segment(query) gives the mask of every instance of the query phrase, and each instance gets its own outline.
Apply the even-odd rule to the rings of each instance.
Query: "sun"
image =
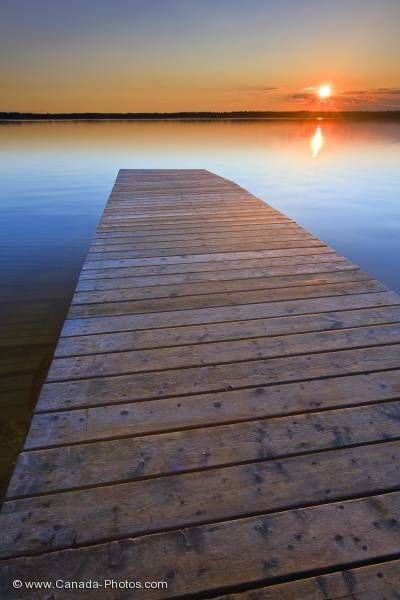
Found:
[[[322,84],[318,89],[318,95],[321,99],[325,99],[329,98],[332,94],[332,90],[331,85],[327,84]]]

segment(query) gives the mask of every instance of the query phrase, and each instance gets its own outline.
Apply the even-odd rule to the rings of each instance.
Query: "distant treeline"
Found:
[[[0,112],[0,121],[17,121],[28,120],[33,121],[46,120],[50,121],[65,120],[86,120],[90,121],[101,120],[221,120],[238,119],[242,120],[263,119],[306,119],[327,118],[331,119],[372,120],[387,120],[400,119],[400,111],[345,111],[339,112],[317,111],[288,111],[284,112],[268,111],[231,111],[229,112],[191,112],[157,113],[153,112],[143,113],[34,113],[8,112]]]

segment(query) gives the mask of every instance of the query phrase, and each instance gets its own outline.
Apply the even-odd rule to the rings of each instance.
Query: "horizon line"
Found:
[[[138,121],[163,120],[208,120],[212,121],[225,120],[255,120],[314,119],[318,120],[329,119],[400,119],[400,110],[358,110],[324,111],[309,110],[283,111],[265,110],[261,111],[251,110],[238,110],[234,111],[186,111],[164,112],[97,112],[93,111],[75,112],[34,112],[0,111],[0,123],[30,121],[81,121],[113,121],[134,120]]]

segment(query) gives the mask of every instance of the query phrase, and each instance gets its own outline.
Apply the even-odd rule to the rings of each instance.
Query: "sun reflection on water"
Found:
[[[312,155],[313,158],[317,158],[324,144],[324,138],[321,127],[317,127],[316,131],[311,139],[310,143]]]

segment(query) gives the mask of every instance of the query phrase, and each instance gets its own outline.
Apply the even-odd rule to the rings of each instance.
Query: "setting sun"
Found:
[[[325,85],[321,85],[318,90],[318,94],[321,99],[325,99],[330,97],[332,94],[332,89],[330,85],[328,84],[323,84]]]

